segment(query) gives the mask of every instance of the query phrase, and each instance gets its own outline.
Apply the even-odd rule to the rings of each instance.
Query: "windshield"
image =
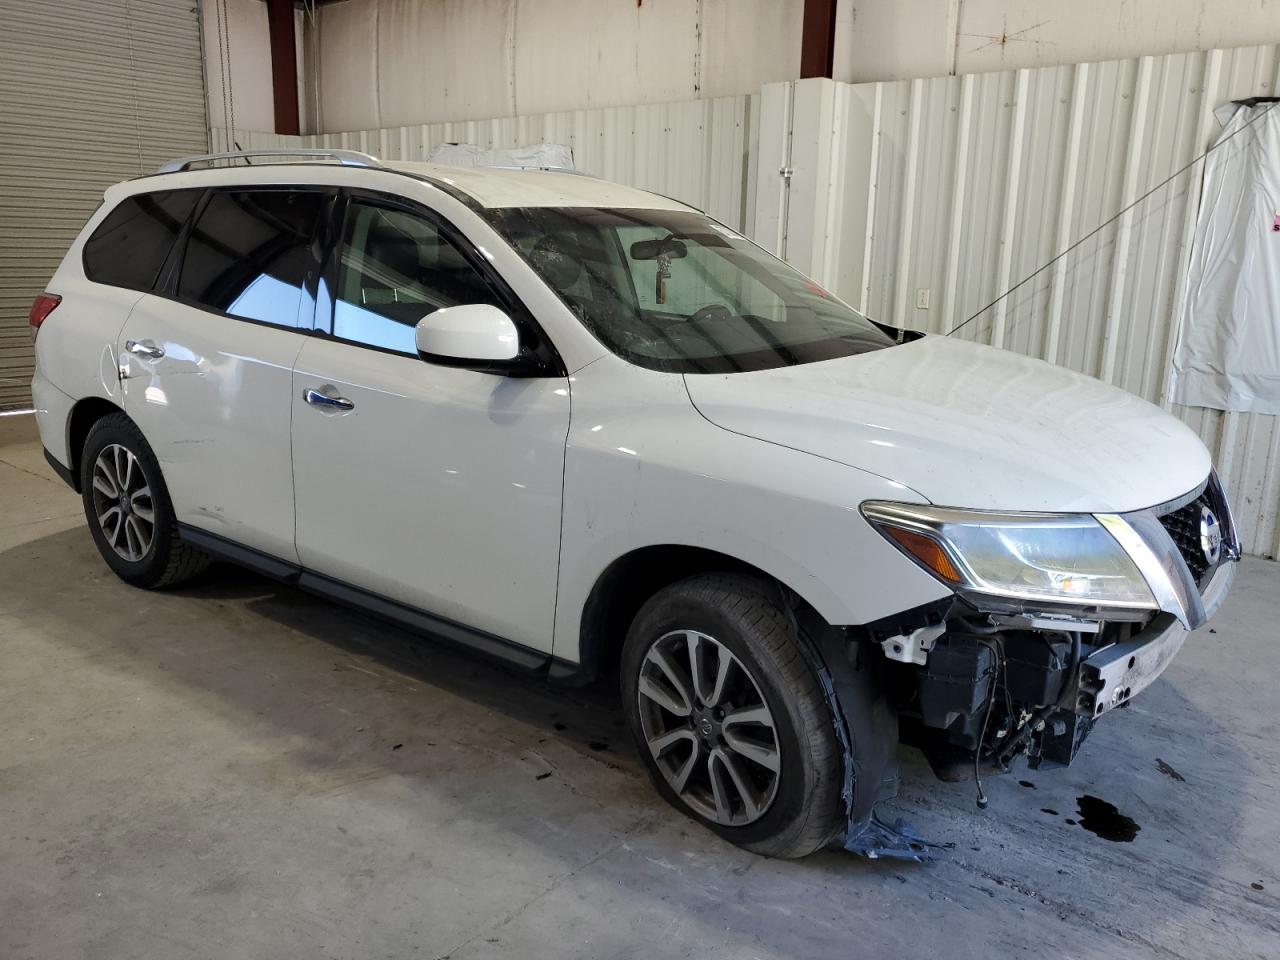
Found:
[[[503,208],[486,211],[491,221],[598,339],[619,356],[644,367],[682,373],[716,373],[766,369],[854,355],[894,345],[892,334],[833,298],[819,286],[729,229],[702,215],[682,211],[575,208]]]

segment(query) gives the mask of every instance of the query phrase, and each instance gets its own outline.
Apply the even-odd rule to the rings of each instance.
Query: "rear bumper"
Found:
[[[70,487],[79,493],[78,484],[70,468],[59,462],[46,447],[43,451],[45,459],[54,473]]]
[[[39,433],[47,456],[67,471],[72,462],[68,449],[67,430],[71,411],[75,403],[74,399],[59,389],[38,368],[32,380],[32,396]]]
[[[1082,663],[1075,710],[1078,715],[1095,718],[1126,703],[1153,683],[1164,671],[1181,648],[1189,631],[1171,614],[1161,613],[1145,629],[1126,642],[1110,645],[1089,657]],[[1220,566],[1205,589],[1202,599],[1206,620],[1222,605],[1234,577],[1236,563],[1228,561]]]

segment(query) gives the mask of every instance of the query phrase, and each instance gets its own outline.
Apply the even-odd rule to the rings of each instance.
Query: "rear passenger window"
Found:
[[[167,255],[203,190],[180,190],[136,195],[126,198],[101,223],[86,242],[82,255],[87,278],[95,282],[138,290],[151,290]]]
[[[312,262],[311,242],[326,195],[316,192],[281,190],[254,190],[250,191],[214,191],[193,226],[184,255],[177,292],[179,299],[238,317],[285,327],[297,327],[300,295]]]
[[[333,335],[338,338],[416,356],[415,326],[421,318],[441,307],[482,303],[502,306],[482,276],[428,219],[406,212],[353,201],[348,207],[337,283]]]

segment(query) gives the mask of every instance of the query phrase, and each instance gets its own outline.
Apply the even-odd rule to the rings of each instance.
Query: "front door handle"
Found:
[[[346,411],[353,410],[355,406],[354,402],[344,397],[331,395],[315,388],[306,388],[303,392],[303,400],[316,408]]]
[[[126,342],[125,346],[127,351],[141,357],[152,360],[157,360],[162,358],[166,355],[164,349],[158,346],[152,341],[148,339],[140,341],[130,340]]]

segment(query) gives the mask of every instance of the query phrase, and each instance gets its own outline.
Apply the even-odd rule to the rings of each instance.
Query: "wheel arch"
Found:
[[[100,397],[92,396],[81,399],[74,404],[68,416],[66,431],[68,465],[74,489],[78,492],[82,492],[81,476],[83,448],[88,435],[94,424],[106,416],[117,413],[126,413],[119,405]]]
[[[612,561],[597,577],[584,605],[579,627],[579,672],[584,679],[593,679],[616,668],[626,632],[641,606],[658,591],[675,582],[701,573],[730,572],[755,576],[793,594],[809,607],[802,594],[767,571],[731,555],[707,548],[678,544],[656,544],[633,549]]]

